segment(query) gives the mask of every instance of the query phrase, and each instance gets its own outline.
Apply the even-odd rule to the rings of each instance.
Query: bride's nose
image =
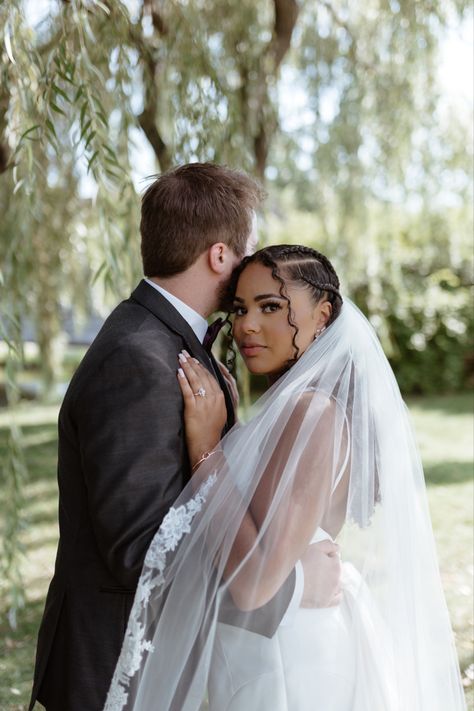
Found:
[[[260,326],[258,320],[256,316],[249,312],[243,318],[241,325],[242,329],[244,333],[256,333],[260,330]]]

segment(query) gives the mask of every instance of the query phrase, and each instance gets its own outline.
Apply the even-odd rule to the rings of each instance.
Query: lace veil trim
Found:
[[[144,565],[137,589],[120,655],[106,700],[104,711],[121,711],[125,708],[128,698],[128,689],[131,679],[140,668],[145,653],[154,651],[154,646],[145,636],[145,626],[141,619],[141,614],[146,608],[152,592],[163,584],[167,553],[175,550],[183,536],[191,532],[191,524],[196,514],[201,510],[210,489],[216,481],[217,475],[213,473],[202,485],[194,497],[184,505],[169,510],[151,543],[145,558]]]

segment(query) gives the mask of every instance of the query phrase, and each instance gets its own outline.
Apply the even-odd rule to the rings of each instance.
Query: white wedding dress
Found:
[[[355,666],[355,652],[348,624],[347,611],[344,604],[336,607],[316,609],[299,608],[290,625],[280,626],[275,635],[270,638],[228,624],[218,623],[209,681],[209,704],[212,711],[351,711],[354,692]],[[312,542],[331,538],[323,529],[319,529]]]
[[[218,623],[208,685],[210,711],[393,711],[399,708],[396,702],[395,685],[391,675],[391,660],[381,621],[378,617],[373,599],[358,573],[351,564],[343,564],[343,601],[339,606],[319,609],[299,608],[290,624],[279,627],[275,635],[270,638],[227,624]],[[312,543],[333,538],[320,527],[313,538]]]

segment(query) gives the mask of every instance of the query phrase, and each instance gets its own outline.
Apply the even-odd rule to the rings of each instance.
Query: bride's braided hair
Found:
[[[230,287],[230,298],[233,299],[240,274],[249,264],[257,262],[271,269],[273,278],[280,283],[280,295],[288,302],[288,309],[287,316],[289,325],[294,329],[293,339],[294,355],[287,365],[291,366],[299,357],[299,349],[296,342],[298,332],[286,287],[286,282],[300,282],[311,288],[313,301],[317,303],[324,298],[330,302],[332,306],[331,315],[326,325],[330,324],[336,319],[340,312],[342,304],[342,299],[339,289],[340,284],[339,279],[331,263],[327,257],[315,249],[302,245],[273,245],[262,249],[250,256],[244,258],[233,274]]]

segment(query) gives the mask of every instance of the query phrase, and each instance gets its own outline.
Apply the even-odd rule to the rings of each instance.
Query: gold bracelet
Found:
[[[204,453],[203,454],[200,459],[196,462],[192,468],[191,473],[192,474],[194,473],[197,468],[213,454],[214,454],[222,450],[215,449]]]

